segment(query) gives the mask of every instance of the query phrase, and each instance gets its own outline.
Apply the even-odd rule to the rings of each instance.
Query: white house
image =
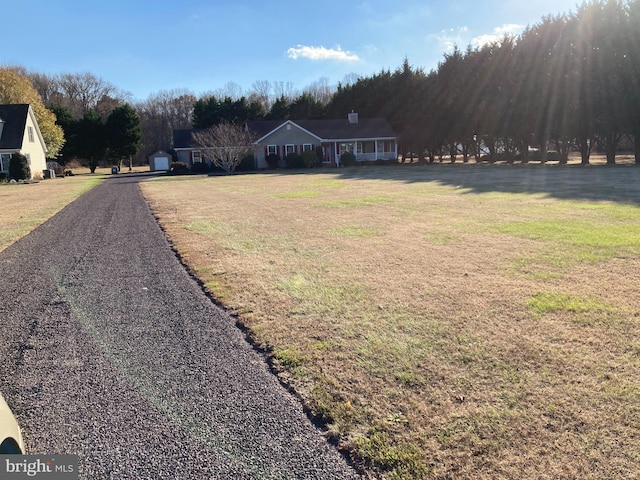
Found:
[[[0,176],[8,177],[10,160],[12,155],[18,153],[24,155],[27,159],[32,179],[42,179],[47,168],[46,157],[47,148],[39,128],[32,107],[27,104],[16,104],[8,105],[0,105]]]

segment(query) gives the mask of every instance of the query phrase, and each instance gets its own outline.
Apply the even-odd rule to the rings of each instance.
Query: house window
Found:
[[[199,151],[193,151],[192,154],[192,163],[202,163],[202,153]]]
[[[393,141],[384,141],[380,140],[378,141],[377,142],[377,149],[378,153],[388,153],[393,151],[392,142]]]
[[[354,153],[354,144],[352,143],[340,143],[339,146],[340,155],[344,154],[345,152]]]
[[[3,171],[8,171],[11,157],[11,154],[1,154],[0,157],[0,171],[5,172]]]
[[[285,155],[289,155],[291,153],[295,153],[295,145],[286,145],[285,148]]]
[[[28,134],[29,142],[34,143],[34,134],[33,129],[30,125],[28,128]]]
[[[313,150],[313,145],[311,144],[303,144],[303,151],[306,151]]]
[[[277,155],[277,146],[275,145],[268,145],[267,148],[267,155]]]

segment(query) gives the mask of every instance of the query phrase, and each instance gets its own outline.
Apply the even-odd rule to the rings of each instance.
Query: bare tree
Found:
[[[141,127],[143,135],[142,146],[138,156],[139,161],[145,159],[148,154],[160,150],[168,151],[171,147],[173,130],[191,129],[191,119],[196,98],[191,91],[184,89],[173,89],[171,90],[163,90],[149,96],[145,101],[137,103],[135,107],[141,120]]]
[[[349,86],[351,85],[355,85],[361,77],[360,75],[354,72],[345,75],[342,82],[343,87]]]
[[[308,94],[323,105],[327,105],[330,101],[332,97],[335,92],[335,87],[330,86],[328,77],[321,77],[320,79],[314,82],[305,88],[303,92]]]
[[[59,89],[56,77],[45,73],[33,72],[28,72],[24,71],[31,81],[34,87],[40,95],[45,105],[49,106],[57,100],[59,96]]]
[[[121,93],[114,85],[88,72],[75,74],[60,74],[57,78],[57,82],[59,93],[63,101],[62,105],[66,107],[74,117],[80,117],[91,110],[96,108],[101,101],[105,102],[106,99],[123,99],[128,95]]]
[[[229,81],[221,88],[219,88],[214,91],[214,95],[218,98],[223,98],[228,97],[234,100],[240,99],[243,95],[243,91],[241,86],[235,82]]]
[[[221,168],[230,175],[239,164],[243,156],[251,152],[253,148],[253,138],[251,134],[239,126],[228,122],[224,122],[207,129],[193,132],[192,135],[194,140],[201,150],[205,157],[209,158],[215,166]]]
[[[282,97],[290,101],[297,97],[299,94],[292,82],[277,81],[273,83],[273,98],[276,99]]]
[[[268,80],[262,80],[256,81],[252,84],[252,90],[249,95],[249,99],[256,98],[262,104],[265,111],[267,112],[270,110],[274,100],[273,95],[273,88],[271,84]]]

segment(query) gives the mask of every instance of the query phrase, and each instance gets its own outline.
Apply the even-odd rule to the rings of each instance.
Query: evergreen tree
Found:
[[[77,125],[78,121],[74,119],[69,111],[64,106],[55,105],[50,107],[57,119],[56,122],[63,130],[66,141],[59,154],[58,161],[64,164],[76,157],[78,157],[77,150]]]
[[[293,101],[289,106],[289,119],[313,119],[322,118],[324,115],[324,107],[320,101],[313,98],[310,94],[305,92]]]
[[[285,120],[289,119],[290,115],[290,103],[283,94],[274,101],[268,114],[266,119],[275,120]]]
[[[105,129],[107,146],[110,157],[116,160],[121,164],[124,159],[131,159],[138,151],[141,138],[140,121],[136,112],[130,105],[126,104],[115,108],[109,116],[106,123]]]
[[[94,173],[100,160],[104,158],[107,148],[105,125],[102,122],[101,118],[94,110],[90,110],[76,123],[77,143],[77,152],[78,157],[88,160],[91,173]]]
[[[16,180],[26,180],[31,178],[31,174],[27,158],[23,155],[19,153],[13,153],[9,165],[9,178]]]

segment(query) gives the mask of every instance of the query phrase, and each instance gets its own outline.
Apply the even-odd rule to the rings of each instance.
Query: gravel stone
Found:
[[[297,399],[284,389],[225,312],[214,305],[180,264],[141,195],[138,183],[145,175],[113,176],[75,201],[50,220],[0,254],[0,291],[4,292],[0,308],[0,388],[21,424],[28,454],[78,454],[80,475],[84,479],[358,479],[358,475],[310,422]]]

